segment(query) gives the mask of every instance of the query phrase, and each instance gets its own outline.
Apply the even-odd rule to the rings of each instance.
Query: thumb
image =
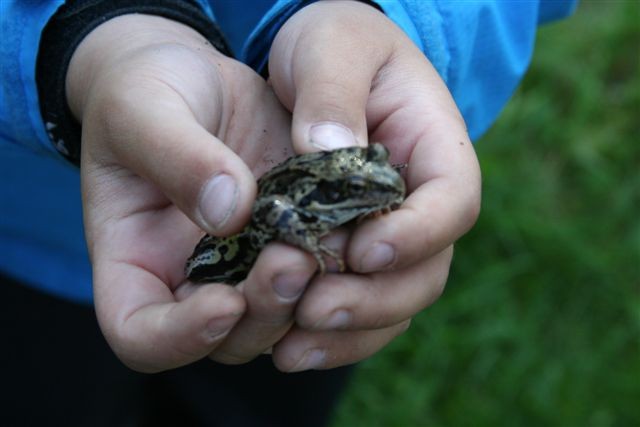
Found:
[[[296,152],[327,150],[354,145],[367,146],[367,135],[366,108],[372,82],[376,74],[389,55],[390,49],[378,46],[370,40],[369,29],[363,29],[360,22],[361,13],[380,14],[368,5],[345,4],[331,6],[348,9],[365,7],[358,13],[348,10],[341,14],[321,3],[307,6],[291,18],[280,31],[274,41],[269,61],[271,81],[275,92],[283,104],[293,112],[292,137]]]
[[[239,231],[248,218],[256,190],[255,178],[243,160],[231,149],[200,125],[188,110],[174,104],[172,105],[154,105],[146,109],[118,108],[109,108],[110,111],[126,111],[127,118],[117,118],[112,112],[108,121],[97,121],[98,125],[84,127],[99,140],[107,137],[109,149],[117,162],[152,183],[184,213],[203,230],[216,235],[226,235]],[[92,139],[90,135],[85,135],[85,139]]]

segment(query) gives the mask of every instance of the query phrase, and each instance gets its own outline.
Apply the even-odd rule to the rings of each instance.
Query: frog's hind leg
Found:
[[[337,263],[338,269],[341,273],[345,271],[345,264],[340,254],[324,245],[320,243],[316,246],[318,247],[318,251],[312,253],[318,263],[321,275],[325,275],[327,268],[323,256],[324,255],[331,258]]]
[[[264,235],[263,241],[273,232],[275,240],[280,240],[298,247],[311,253],[317,261],[321,274],[326,274],[327,267],[322,255],[333,258],[336,262],[341,273],[346,269],[340,254],[319,242],[318,235],[322,235],[326,230],[316,227],[317,218],[308,214],[304,211],[296,208],[291,200],[284,196],[276,195],[263,198],[254,205],[253,217],[262,218],[263,222],[254,222],[254,235],[258,236],[260,232]]]
[[[318,264],[320,275],[324,275],[327,271],[327,266],[323,255],[332,258],[337,264],[339,272],[345,272],[345,264],[340,254],[336,251],[319,242],[316,236],[305,235],[301,234],[297,234],[289,235],[287,239],[282,239],[289,243],[294,245],[312,254]]]

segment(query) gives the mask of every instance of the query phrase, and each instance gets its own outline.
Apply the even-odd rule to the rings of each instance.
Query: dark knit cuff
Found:
[[[73,53],[84,37],[99,25],[112,18],[127,14],[137,13],[161,16],[187,25],[199,32],[219,51],[230,56],[231,52],[219,29],[196,1],[182,0],[70,0],[59,8],[46,25],[41,36],[36,68],[36,79],[41,113],[49,136],[58,152],[75,164],[79,164],[81,147],[81,126],[73,117],[66,100],[65,81],[68,67]]]

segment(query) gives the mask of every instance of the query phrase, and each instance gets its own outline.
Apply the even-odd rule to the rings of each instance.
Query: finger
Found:
[[[223,285],[213,285],[203,286],[183,301],[175,302],[173,295],[162,280],[143,269],[129,264],[119,263],[106,263],[96,260],[94,271],[94,282],[101,285],[94,288],[96,300],[103,302],[96,305],[97,317],[104,335],[118,357],[131,368],[143,372],[156,372],[188,364],[204,357],[216,347],[240,318],[245,308],[243,296],[234,288]]]
[[[319,4],[310,5],[290,19],[275,39],[269,63],[271,80],[274,90],[283,103],[293,112],[292,138],[297,152],[324,150],[356,145],[365,146],[367,142],[367,127],[365,111],[373,78],[391,53],[391,43],[379,43],[378,36],[374,44],[369,28],[362,28],[361,21],[363,13],[383,17],[377,10],[369,6],[358,4],[343,3],[331,5],[339,9],[347,9],[337,20],[336,9],[329,14],[325,5]]]
[[[394,72],[381,82],[369,106],[369,112],[376,130],[371,136],[377,140],[387,141],[392,153],[393,161],[407,163],[406,174],[408,197],[398,210],[363,223],[354,234],[348,253],[348,264],[357,272],[369,272],[402,268],[441,251],[450,245],[472,227],[478,216],[480,208],[481,182],[480,171],[476,155],[467,133],[465,125],[444,85],[428,62],[419,55],[410,55],[410,51],[403,53],[410,68],[414,69],[413,76],[423,76],[415,81],[409,81],[403,86]],[[382,117],[393,117],[393,120],[382,120]],[[389,109],[392,104],[400,107]]]
[[[385,270],[395,270],[409,266],[441,251],[455,241],[470,229],[478,217],[480,206],[480,177],[474,166],[472,171],[451,173],[447,171],[440,174],[431,167],[431,175],[426,170],[429,166],[415,164],[420,161],[414,159],[438,157],[437,152],[440,144],[417,145],[409,164],[408,179],[409,183],[424,182],[411,193],[398,210],[363,223],[354,233],[348,251],[348,263],[356,271],[363,273]],[[456,170],[455,161],[449,161],[452,170]],[[477,164],[472,160],[471,165]]]
[[[178,94],[173,88],[179,83],[151,80],[138,85],[124,77],[115,83],[132,89],[125,91],[108,88],[100,93],[100,101],[91,103],[83,120],[84,140],[98,149],[84,151],[85,155],[92,156],[92,162],[104,166],[112,163],[122,165],[156,185],[167,197],[204,230],[219,235],[232,233],[239,230],[246,221],[256,189],[255,180],[251,172],[242,160],[227,146],[199,123],[217,121],[198,118],[192,113],[193,105],[205,101],[188,99]],[[222,94],[212,90],[210,95],[218,100],[210,102],[213,117],[221,114]],[[145,103],[142,109],[139,99],[154,99],[154,103]],[[206,123],[215,128],[218,124]]]
[[[316,263],[311,255],[288,245],[274,243],[266,247],[261,253],[246,280],[240,285],[247,304],[246,314],[227,337],[224,342],[213,351],[210,356],[213,360],[227,364],[236,364],[248,362],[262,353],[273,345],[285,334],[292,324],[295,306],[316,268]]]
[[[301,327],[313,330],[360,330],[390,327],[412,317],[436,301],[443,291],[447,278],[453,251],[451,247],[444,251],[422,262],[398,271],[373,273],[368,275],[329,275],[316,279],[307,291],[296,309],[296,320]]]
[[[313,369],[329,369],[354,363],[362,360],[376,353],[393,339],[404,332],[410,326],[410,321],[406,320],[399,324],[388,328],[363,331],[324,331],[312,332],[297,328],[292,329],[274,348],[272,356],[275,366],[280,370],[286,372],[295,372]]]

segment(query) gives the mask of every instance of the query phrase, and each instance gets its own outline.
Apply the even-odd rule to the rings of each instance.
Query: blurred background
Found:
[[[375,426],[581,426],[640,426],[640,1],[583,1],[571,19],[540,28],[531,69],[494,127],[476,145],[483,172],[483,209],[476,227],[458,243],[446,291],[438,302],[416,317],[408,332],[359,367],[335,417],[334,427]]]

